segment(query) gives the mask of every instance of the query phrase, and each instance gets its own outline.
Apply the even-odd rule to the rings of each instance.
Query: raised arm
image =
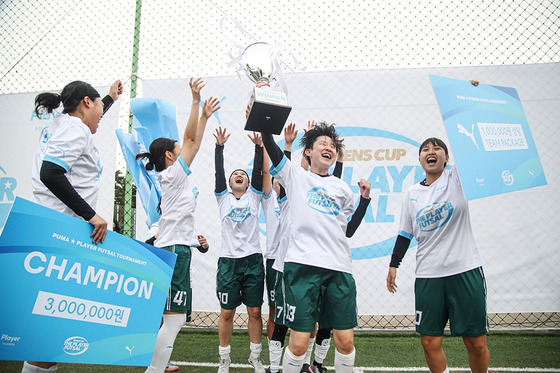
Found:
[[[263,177],[262,173],[263,165],[263,155],[262,138],[258,133],[254,132],[252,137],[249,133],[248,136],[255,145],[255,151],[253,167],[251,179],[251,185],[255,190],[262,191],[263,189]]]
[[[344,152],[344,148],[343,146],[337,154],[337,159],[335,165],[334,171],[333,172],[333,176],[338,177],[336,178],[341,178],[342,174],[343,166]],[[340,139],[341,143],[345,140],[343,139],[344,138]]]
[[[110,87],[109,94],[105,96],[102,100],[104,105],[103,110],[103,114],[105,114],[116,100],[118,99],[123,92],[123,85],[121,81],[122,80],[115,80]]]
[[[270,162],[269,157],[267,151],[263,147],[263,153],[262,174],[263,194],[267,197],[271,195],[272,187],[272,179],[269,170],[270,166]]]
[[[224,158],[223,156],[224,146],[230,135],[226,133],[226,129],[222,129],[222,127],[219,127],[214,135],[216,139],[215,152],[215,193],[219,194],[227,189],[227,185],[225,177],[224,164]]]
[[[271,133],[262,133],[262,140],[264,147],[269,155],[273,165],[276,167],[280,164],[284,155],[280,148],[275,142]]]
[[[192,95],[192,103],[189,117],[183,136],[183,141],[181,151],[181,156],[187,165],[190,166],[198,150],[195,146],[197,139],[199,108],[201,97],[200,93],[205,83],[199,78],[195,79],[191,77],[189,83]]]
[[[208,119],[220,108],[219,104],[219,100],[213,97],[209,97],[203,104],[202,112],[198,121],[197,133],[196,134],[196,139],[193,145],[193,160],[200,148]]]

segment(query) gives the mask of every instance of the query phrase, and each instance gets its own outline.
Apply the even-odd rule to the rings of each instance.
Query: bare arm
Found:
[[[187,165],[190,166],[198,149],[195,149],[195,144],[197,139],[198,121],[200,98],[200,90],[204,87],[204,83],[201,78],[193,79],[192,76],[189,83],[191,90],[193,99],[189,118],[184,132],[181,152],[181,156]]]
[[[192,159],[193,161],[200,148],[208,119],[212,116],[215,111],[219,110],[219,100],[215,98],[211,97],[204,102],[204,103],[201,115],[198,121],[198,125],[196,135],[196,139],[193,145],[192,152]],[[190,167],[190,164],[186,164]]]

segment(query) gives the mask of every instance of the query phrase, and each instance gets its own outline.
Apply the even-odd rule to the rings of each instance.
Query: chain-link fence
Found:
[[[433,117],[433,103],[417,99],[434,94],[413,76],[415,72],[437,73],[466,80],[473,78],[493,84],[518,88],[547,174],[548,189],[518,194],[512,199],[480,200],[470,204],[475,233],[490,274],[511,271],[526,295],[528,286],[538,287],[558,302],[560,291],[556,285],[525,278],[523,267],[503,268],[502,258],[493,256],[492,250],[484,245],[485,237],[491,237],[511,246],[511,257],[530,256],[536,246],[549,250],[550,259],[533,263],[538,273],[557,274],[558,243],[553,234],[559,221],[553,213],[552,221],[542,222],[539,213],[559,207],[551,189],[558,187],[558,149],[545,140],[557,138],[555,125],[559,118],[550,108],[560,104],[558,98],[560,51],[560,1],[497,1],[329,1],[210,1],[54,0],[49,2],[5,0],[0,3],[0,94],[7,95],[27,92],[58,91],[68,82],[79,79],[97,86],[107,86],[117,78],[125,82],[125,92],[120,100],[119,125],[127,131],[130,123],[129,106],[131,97],[164,94],[176,100],[179,113],[188,109],[189,101],[187,79],[192,75],[207,77],[209,93],[218,95],[237,79],[235,71],[228,67],[232,39],[245,46],[257,41],[281,42],[285,52],[280,59],[295,111],[302,112],[301,128],[306,106],[297,107],[299,102],[324,108],[325,120],[338,123],[346,116],[375,127],[383,120],[410,128],[410,133],[420,139],[427,137],[442,117]],[[511,306],[490,313],[490,326],[501,328],[560,328],[559,308],[532,310]],[[134,191],[121,153],[117,151],[115,216],[129,236],[141,230],[136,221]],[[360,329],[410,329],[415,325],[412,315],[393,315],[389,310],[394,302],[412,311],[411,299],[396,298],[385,306],[366,305],[376,314],[360,314]],[[196,292],[213,293],[213,274],[193,267],[193,275],[206,279],[197,284],[195,276],[195,327],[215,327],[218,314],[213,309],[196,309]],[[377,273],[376,279],[359,285],[359,291],[367,293],[371,303],[380,299],[387,267],[385,262],[378,267],[359,262],[357,270]],[[247,141],[230,145],[226,167],[247,159]],[[213,179],[212,138],[207,133],[207,154],[197,158],[197,166]],[[519,211],[524,211],[536,224],[512,233]],[[480,209],[501,210],[501,219],[474,217]],[[197,224],[201,227],[213,225],[218,218],[214,212],[201,215]],[[489,287],[489,300],[516,290]],[[365,77],[375,86],[373,95],[361,96]],[[375,234],[388,236],[395,231],[394,225],[389,227],[378,226]],[[403,263],[403,269],[413,274],[413,255],[409,254]],[[551,86],[557,100],[539,93],[542,86]],[[211,188],[202,197],[202,203],[215,204]],[[246,325],[246,314],[238,314],[236,326]],[[239,95],[247,99],[247,85],[239,84]],[[305,70],[305,75],[298,75],[294,55]],[[369,142],[351,144],[355,148],[373,148]],[[221,110],[220,117],[227,123],[230,112]],[[416,106],[418,110],[398,110],[405,105]],[[218,231],[214,241],[217,255],[220,237]],[[548,65],[547,69],[531,69],[532,65]],[[232,19],[241,23],[245,33],[241,32]],[[548,199],[533,198],[537,194],[546,194]],[[309,91],[321,93],[314,97],[305,94]],[[517,301],[514,294],[505,303]]]

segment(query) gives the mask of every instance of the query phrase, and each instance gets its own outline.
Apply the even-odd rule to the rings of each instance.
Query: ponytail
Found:
[[[146,170],[150,171],[154,169],[158,172],[163,171],[166,167],[165,156],[165,152],[168,151],[173,152],[175,148],[176,141],[172,139],[166,138],[157,138],[151,143],[149,148],[149,152],[136,155],[136,159],[148,158],[148,161],[145,165]]]
[[[63,106],[63,113],[71,113],[75,111],[82,100],[86,96],[93,100],[100,96],[96,89],[89,84],[81,81],[75,81],[66,85],[60,94],[47,92],[37,95],[35,99],[35,113],[39,116],[46,111],[48,113],[52,113],[53,110],[59,107],[62,102]]]

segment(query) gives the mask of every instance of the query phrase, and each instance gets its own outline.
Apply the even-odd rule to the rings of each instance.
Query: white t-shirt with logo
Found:
[[[276,259],[276,254],[277,254],[281,236],[280,227],[280,210],[277,199],[277,195],[275,191],[271,189],[271,193],[268,197],[263,195],[262,205],[266,221],[266,248],[265,259]]]
[[[344,272],[352,273],[351,251],[346,236],[346,230],[349,218],[354,212],[353,194],[349,186],[337,177],[331,175],[323,177],[307,171],[300,167],[295,165],[285,157],[276,168],[271,170],[271,174],[277,175],[279,180],[284,187],[290,204],[289,213],[291,224],[289,245],[284,262],[292,262]]]
[[[416,184],[409,188],[403,199],[401,214],[399,235],[412,239],[413,237],[419,242],[416,257],[416,278],[435,278],[455,275],[482,266],[483,262],[475,243],[470,221],[468,206],[456,169],[454,168],[444,170],[442,174],[435,182],[428,186]]]
[[[161,205],[162,215],[158,222],[159,228],[159,234],[154,244],[158,247],[164,247],[175,245],[198,246],[199,244],[197,236],[198,232],[195,227],[194,218],[194,212],[197,205],[198,189],[189,176],[191,171],[181,156],[175,163],[157,175],[161,183],[162,192]]]
[[[239,200],[231,193],[226,188],[223,192],[216,194],[221,222],[222,243],[221,248],[220,257],[237,258],[242,258],[257,253],[262,253],[259,237],[259,210],[262,197],[262,193],[250,186],[245,193]]]
[[[76,192],[95,210],[96,206],[102,169],[99,153],[94,143],[91,131],[79,118],[65,114],[59,114],[53,122],[45,127],[41,134],[40,144],[34,155],[32,173],[33,201],[42,205],[75,217],[80,218],[48,189],[40,180],[40,171],[43,160],[48,161],[63,167],[66,171],[65,175]]]

